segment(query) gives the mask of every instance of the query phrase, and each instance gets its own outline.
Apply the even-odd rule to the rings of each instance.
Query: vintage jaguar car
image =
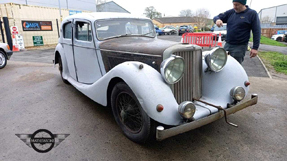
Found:
[[[89,13],[73,15],[66,18],[62,22],[59,42],[55,50],[55,57],[54,64],[59,64],[60,75],[65,83],[71,84],[81,92],[96,102],[104,106],[111,107],[115,120],[125,135],[131,140],[138,143],[144,143],[151,139],[161,140],[200,127],[223,117],[229,125],[237,126],[227,121],[226,116],[240,110],[257,103],[258,96],[254,93],[250,99],[243,100],[248,93],[249,85],[247,74],[241,65],[221,48],[216,48],[203,53],[201,47],[194,45],[157,39],[154,25],[150,19],[134,17],[130,14],[120,13],[101,13]]]

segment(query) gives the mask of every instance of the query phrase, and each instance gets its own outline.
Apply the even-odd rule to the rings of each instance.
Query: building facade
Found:
[[[261,9],[258,14],[260,19],[261,23],[264,27],[264,24],[282,25],[287,25],[287,4],[283,4],[283,5],[276,6],[267,8]]]
[[[283,5],[276,6],[262,9],[258,13],[261,24],[261,32],[262,36],[264,36],[270,38],[273,36],[271,35],[277,34],[277,31],[282,30],[287,30],[287,4],[283,4]]]
[[[161,28],[165,26],[171,26],[178,27],[184,25],[189,25],[193,26],[193,27],[197,25],[194,18],[192,17],[164,17],[162,18],[156,18],[152,20],[155,25]]]
[[[4,4],[0,4],[0,21],[3,21],[3,17],[7,17],[9,21],[9,26],[13,28],[13,26],[18,28],[18,32],[23,38],[24,43],[25,47],[35,46],[35,36],[42,36],[43,41],[44,45],[57,44],[58,40],[61,22],[64,18],[72,14],[79,13],[87,13],[93,11],[84,10],[80,7],[77,8],[67,9],[65,5],[61,6],[61,11],[58,7],[54,7],[36,6],[23,4],[8,3]],[[112,1],[106,4],[104,11],[109,12],[121,12],[130,13],[123,8]],[[0,43],[5,41],[7,44],[6,34],[4,29],[4,33],[2,37],[1,32],[0,33]],[[2,30],[5,27],[2,22]],[[70,0],[69,0],[65,2],[70,2]],[[1,39],[4,37],[4,41]],[[100,5],[103,6],[103,4]],[[95,11],[95,5],[94,8]]]

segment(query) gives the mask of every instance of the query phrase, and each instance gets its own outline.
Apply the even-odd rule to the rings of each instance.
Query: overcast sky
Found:
[[[198,8],[203,8],[207,9],[210,13],[210,18],[212,18],[216,15],[232,8],[233,7],[232,2],[232,0],[112,0],[133,14],[140,16],[143,16],[144,11],[146,7],[153,6],[154,6],[157,11],[161,13],[167,17],[172,16],[178,16],[181,10],[187,9],[191,9],[194,13]],[[285,4],[287,4],[287,0],[267,0],[269,1],[261,0],[252,0],[251,7],[253,9],[259,12],[261,9],[275,6]],[[250,5],[251,0],[247,0],[247,4]],[[107,2],[109,1],[111,0],[107,0]]]
[[[144,16],[143,14],[146,7],[154,6],[156,10],[163,14],[161,15],[167,17],[174,16],[179,16],[180,10],[191,9],[194,13],[197,9],[204,8],[210,12],[210,18],[212,18],[216,15],[232,8],[232,0],[113,0],[115,2],[133,14],[137,16]],[[60,0],[62,8],[66,8],[67,7],[66,3],[68,2],[69,9],[86,10],[95,11],[95,5],[97,0]],[[0,0],[0,3],[13,3],[26,4],[26,1],[30,5],[39,5],[53,7],[59,7],[59,0]],[[261,0],[252,0],[251,8],[258,12],[262,9],[280,5],[287,4],[287,0],[267,0],[269,1]],[[247,0],[247,5],[250,5],[251,0]],[[99,1],[105,1],[107,2],[112,0],[101,0]]]

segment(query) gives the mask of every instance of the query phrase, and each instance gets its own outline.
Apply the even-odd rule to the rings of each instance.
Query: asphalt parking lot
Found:
[[[130,141],[122,134],[113,117],[110,109],[99,105],[82,94],[72,86],[64,84],[61,79],[57,68],[53,68],[52,62],[54,49],[26,51],[22,53],[15,53],[4,70],[0,70],[0,90],[1,94],[0,101],[0,143],[0,160],[48,160],[78,160],[82,161],[99,160],[202,160],[273,160],[283,161],[287,160],[287,114],[286,109],[287,81],[271,79],[265,76],[250,76],[251,85],[249,94],[254,93],[259,94],[259,101],[257,105],[248,108],[230,116],[229,120],[239,125],[238,129],[225,124],[223,119],[197,129],[168,139],[161,142],[156,142],[143,145],[139,145]],[[39,129],[48,129],[54,134],[70,134],[61,144],[47,153],[42,154],[35,151],[18,138],[15,134],[31,134]],[[166,39],[177,39],[172,36],[165,36]]]

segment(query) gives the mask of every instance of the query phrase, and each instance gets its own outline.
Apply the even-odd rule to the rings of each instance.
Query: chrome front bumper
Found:
[[[157,127],[156,132],[156,139],[159,141],[161,141],[167,138],[186,132],[200,127],[215,121],[225,116],[223,111],[220,111],[216,113],[204,118],[197,120],[181,125],[171,128],[164,130],[164,127],[160,126]],[[254,93],[251,97],[251,99],[243,103],[241,103],[230,108],[226,109],[227,115],[229,115],[241,110],[247,107],[257,104],[258,98],[259,97],[255,94]]]

